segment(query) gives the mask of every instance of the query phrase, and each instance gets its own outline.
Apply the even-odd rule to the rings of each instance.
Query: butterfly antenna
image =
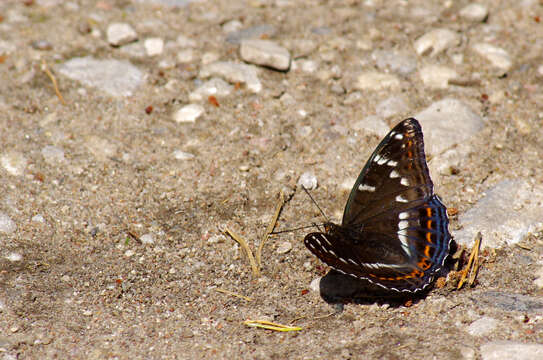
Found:
[[[302,184],[302,188],[309,197],[313,203],[318,209],[322,215],[326,220],[326,222],[330,222],[330,220],[319,206],[310,193]]]
[[[290,229],[278,231],[274,231],[269,234],[271,234],[276,235],[274,234],[279,234],[289,232],[298,231],[296,230],[301,230],[313,227],[315,227],[319,228],[318,225],[313,223],[314,224],[306,226]]]

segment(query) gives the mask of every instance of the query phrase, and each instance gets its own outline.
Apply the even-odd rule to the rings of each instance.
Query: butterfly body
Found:
[[[411,118],[403,121],[393,128],[378,146],[359,175],[347,202],[341,225],[330,223],[325,224],[325,231],[308,234],[304,240],[306,247],[319,258],[337,271],[369,283],[386,292],[399,293],[414,293],[423,290],[431,283],[442,268],[450,248],[451,236],[448,230],[448,220],[445,207],[437,195],[433,194],[433,188],[425,158],[422,131],[417,120]]]

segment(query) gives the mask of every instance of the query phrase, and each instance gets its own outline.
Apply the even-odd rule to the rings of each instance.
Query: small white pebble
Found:
[[[316,189],[318,184],[316,176],[313,173],[309,172],[304,172],[300,177],[298,181],[298,186],[302,186],[308,190],[312,190]]]
[[[31,220],[33,221],[31,222],[34,222],[45,223],[45,219],[44,218],[41,214],[36,214],[38,215],[33,216]]]
[[[321,277],[317,277],[319,278],[316,278],[311,282],[309,287],[310,289],[311,290],[315,292],[320,292],[320,285]]]
[[[175,150],[173,153],[175,159],[180,160],[187,160],[195,158],[195,157],[193,154],[185,152],[179,150]]]
[[[0,233],[2,233],[9,234],[14,232],[17,228],[16,224],[15,223],[7,214],[0,212]]]
[[[149,233],[141,236],[140,239],[143,244],[153,244],[155,243],[155,239],[153,234]]]
[[[159,38],[149,38],[145,40],[144,45],[146,52],[148,56],[156,56],[162,54],[164,47],[164,43],[163,39]]]
[[[22,255],[18,253],[12,252],[13,253],[9,253],[6,257],[7,260],[14,262],[23,260],[22,259]]]
[[[134,255],[135,253],[134,251],[129,249],[130,250],[125,251],[124,256],[126,257],[130,257]]]
[[[288,241],[284,241],[277,247],[276,252],[279,254],[285,254],[291,251],[292,247],[292,244]]]
[[[201,105],[195,104],[191,104],[185,106],[177,111],[174,115],[174,120],[178,123],[185,123],[190,122],[194,123],[198,117],[199,117],[204,113],[204,109]]]
[[[121,46],[128,43],[135,41],[137,38],[137,34],[134,30],[129,24],[123,23],[113,23],[108,26],[107,31],[107,38],[109,43],[114,46]]]

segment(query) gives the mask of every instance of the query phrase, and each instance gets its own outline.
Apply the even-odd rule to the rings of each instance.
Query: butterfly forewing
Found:
[[[393,128],[376,149],[361,172],[352,190],[345,209],[342,225],[327,224],[325,233],[312,233],[306,236],[304,241],[309,250],[326,263],[339,271],[371,282],[387,290],[414,292],[422,289],[428,285],[442,266],[448,254],[451,237],[448,230],[448,220],[445,207],[434,193],[426,161],[421,127],[415,119],[406,119]]]
[[[391,209],[406,208],[410,206],[409,202],[420,200],[433,195],[433,184],[429,175],[424,152],[424,145],[421,127],[415,119],[406,119],[393,128],[378,146],[361,172],[351,192],[345,208],[342,224],[346,226],[353,226],[362,223],[370,217]]]

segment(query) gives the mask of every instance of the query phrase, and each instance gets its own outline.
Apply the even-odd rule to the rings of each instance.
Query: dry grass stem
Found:
[[[243,299],[250,302],[251,300],[252,302],[252,298],[239,294],[230,291],[225,289],[220,288],[216,288],[216,291],[222,293],[236,297]]]
[[[471,251],[467,266],[462,272],[462,275],[457,287],[457,289],[463,288],[462,287],[468,277],[468,273],[470,275],[468,283],[471,287],[474,283],[480,266],[479,259],[479,252],[482,239],[482,234],[479,232],[476,236],[475,242]]]
[[[277,202],[274,215],[268,226],[264,235],[261,241],[256,254],[256,260],[259,268],[261,268],[261,257],[263,248],[269,237],[269,236],[276,226],[277,220],[284,204],[284,195],[282,191],[279,194],[279,198]]]
[[[262,320],[247,320],[243,322],[244,324],[250,327],[255,327],[260,328],[277,331],[283,332],[292,331],[299,331],[303,329],[300,327],[291,326],[274,323],[268,321]]]
[[[240,244],[240,245],[245,251],[249,259],[249,261],[251,265],[252,271],[254,276],[258,277],[260,276],[260,272],[254,258],[253,254],[245,240],[237,235],[227,228],[224,230],[226,234],[233,238],[234,240]]]
[[[62,95],[59,90],[57,82],[55,77],[48,68],[47,64],[43,58],[42,61],[42,69],[47,75],[50,79],[54,87],[54,90],[57,96],[63,105],[67,105]]]

